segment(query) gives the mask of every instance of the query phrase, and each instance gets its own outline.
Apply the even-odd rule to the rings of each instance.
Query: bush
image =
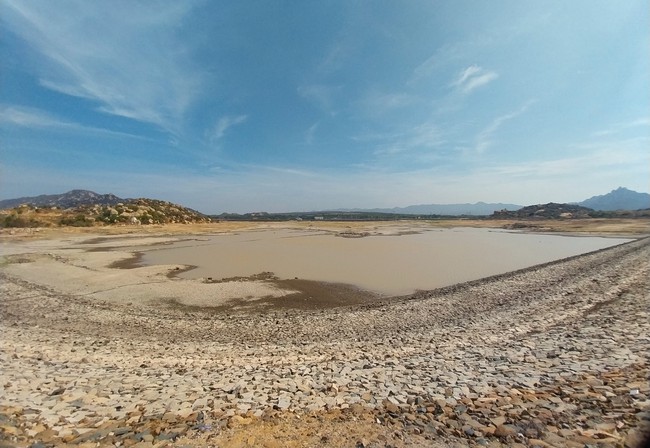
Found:
[[[40,227],[43,226],[41,222],[33,218],[28,218],[20,216],[16,214],[12,214],[5,217],[0,222],[0,227],[13,228]]]
[[[60,220],[59,224],[63,226],[84,227],[88,227],[92,226],[94,221],[88,218],[82,214],[78,214],[74,216],[62,217]]]

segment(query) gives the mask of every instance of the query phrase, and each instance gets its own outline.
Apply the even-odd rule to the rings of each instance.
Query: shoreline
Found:
[[[128,443],[197,446],[355,446],[398,447],[451,446],[572,446],[588,444],[613,447],[639,440],[649,414],[650,328],[650,239],[641,238],[633,242],[508,273],[407,296],[330,308],[295,308],[207,313],[202,310],[130,303],[88,297],[83,290],[60,290],[31,281],[27,272],[34,267],[33,261],[20,264],[23,279],[1,268],[1,301],[0,379],[5,391],[0,401],[1,435],[7,442],[21,447],[38,441],[47,446]],[[67,242],[62,253],[47,242],[33,242],[22,258],[68,264],[75,274],[91,273],[118,258],[116,253],[94,252],[97,262],[79,266]],[[167,272],[159,267],[147,267],[152,282]]]
[[[288,292],[283,297],[300,292],[306,298],[316,293],[315,301],[328,301],[327,286],[335,292],[344,287],[354,296],[360,296],[354,291],[363,291],[366,297],[388,298],[408,295],[418,292],[501,274],[596,250],[606,244],[619,244],[632,239],[607,240],[590,236],[591,241],[579,242],[577,237],[562,243],[563,236],[514,231],[515,236],[509,237],[510,231],[498,229],[476,229],[461,227],[449,229],[421,229],[407,231],[398,227],[386,227],[378,230],[369,229],[353,240],[368,239],[364,242],[335,241],[341,232],[320,230],[310,233],[298,229],[285,230],[291,233],[278,233],[279,228],[269,229],[265,228],[229,235],[206,235],[199,239],[182,236],[136,248],[126,246],[118,249],[132,254],[129,258],[115,263],[110,267],[135,268],[179,265],[167,274],[170,279],[220,285],[259,281]],[[511,255],[505,260],[492,260],[486,255],[473,255],[472,249],[481,251],[482,246],[489,251],[500,250]],[[287,259],[283,260],[270,254],[285,253]],[[342,260],[351,269],[341,269]],[[250,235],[260,243],[249,243]],[[380,236],[391,236],[391,240],[385,240]],[[412,266],[416,269],[409,273],[408,266]],[[222,309],[223,302],[214,305]],[[105,250],[92,247],[90,251]],[[429,246],[433,250],[421,250]],[[467,233],[466,238],[458,233]],[[269,271],[272,276],[263,276]],[[530,252],[523,249],[530,246]],[[456,252],[454,244],[459,246]]]
[[[351,229],[356,232],[360,232],[387,227],[404,226],[411,229],[415,227],[435,230],[456,227],[489,228],[497,228],[506,230],[514,225],[524,224],[523,231],[539,232],[548,231],[552,234],[563,232],[573,235],[583,234],[593,236],[604,236],[612,235],[624,237],[633,237],[641,235],[650,236],[650,220],[645,218],[587,218],[564,220],[539,219],[531,220],[503,220],[499,219],[481,220],[450,219],[430,220],[366,221],[321,221],[317,222],[303,221],[268,222],[262,221],[224,221],[205,224],[178,224],[130,226],[126,225],[112,226],[74,227],[10,228],[0,229],[0,239],[39,239],[86,235],[130,238],[131,235],[146,234],[189,235],[232,232],[277,228],[306,230],[345,231]]]

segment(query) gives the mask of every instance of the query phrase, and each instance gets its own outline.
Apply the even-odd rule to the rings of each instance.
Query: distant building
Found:
[[[316,216],[315,215],[314,220],[324,220],[324,217],[322,216]]]

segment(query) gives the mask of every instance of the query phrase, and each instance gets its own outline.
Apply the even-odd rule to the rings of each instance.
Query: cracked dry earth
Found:
[[[0,415],[0,446],[53,446],[386,447],[488,446],[543,447],[638,447],[650,424],[649,356],[650,352],[650,239],[646,238],[605,250],[504,275],[411,296],[346,307],[218,312],[174,307],[102,302],[49,289],[1,272]]]

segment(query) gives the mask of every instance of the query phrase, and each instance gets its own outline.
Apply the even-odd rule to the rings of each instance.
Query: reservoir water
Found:
[[[281,279],[298,279],[349,284],[383,295],[409,294],[417,290],[427,290],[515,270],[624,243],[630,239],[524,233],[494,229],[455,228],[432,230],[414,234],[369,236],[358,238],[346,238],[319,231],[291,230],[267,230],[210,236],[147,249],[142,260],[147,264],[180,264],[197,266],[179,275],[185,278],[207,278],[219,279],[250,276],[264,272],[271,272]]]

